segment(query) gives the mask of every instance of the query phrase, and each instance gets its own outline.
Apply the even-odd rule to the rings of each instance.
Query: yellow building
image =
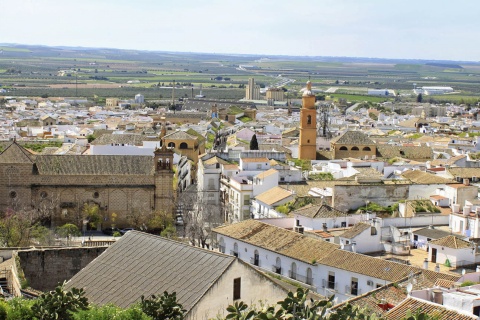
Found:
[[[307,160],[316,160],[316,122],[315,95],[313,94],[310,81],[307,82],[307,87],[302,96],[302,107],[300,111],[300,128],[299,151],[299,158]]]
[[[268,88],[266,92],[266,98],[267,100],[271,99],[275,101],[284,101],[284,93],[283,89],[279,88]]]

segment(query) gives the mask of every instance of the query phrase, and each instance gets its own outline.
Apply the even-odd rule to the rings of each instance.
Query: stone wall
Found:
[[[44,291],[52,290],[58,285],[71,278],[89,263],[106,250],[107,247],[96,247],[92,248],[74,248],[46,249],[19,251],[17,253],[20,260],[20,264],[26,278],[33,289]]]
[[[356,209],[366,204],[366,201],[374,202],[384,206],[389,206],[401,200],[404,200],[408,198],[410,185],[402,184],[393,184],[389,185],[383,184],[364,184],[360,185],[336,185],[333,189],[333,207],[340,210],[345,211]]]

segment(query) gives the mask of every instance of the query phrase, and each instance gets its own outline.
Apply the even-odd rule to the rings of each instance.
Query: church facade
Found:
[[[86,224],[82,211],[85,204],[98,206],[101,220],[97,227],[102,228],[114,225],[118,227],[130,226],[136,215],[143,215],[160,210],[172,211],[174,204],[174,192],[173,151],[164,146],[156,150],[152,156],[96,155],[42,155],[34,154],[13,141],[0,155],[0,212],[37,212],[45,211],[45,222],[53,227],[71,223],[81,226]]]

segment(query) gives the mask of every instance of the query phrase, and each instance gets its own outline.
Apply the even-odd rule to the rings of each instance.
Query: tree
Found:
[[[142,294],[140,305],[143,312],[155,320],[162,320],[166,319],[175,320],[180,320],[184,319],[186,311],[181,304],[177,302],[176,297],[176,292],[169,294],[165,291],[162,296],[158,296],[153,295],[149,298],[145,298]]]
[[[250,144],[250,150],[259,150],[258,143],[257,139],[256,134],[254,134],[251,139]]]
[[[423,99],[423,97],[422,93],[419,93],[417,96],[416,101],[419,103],[421,103]]]
[[[82,215],[84,220],[89,224],[92,229],[96,228],[98,223],[101,221],[101,217],[99,213],[99,208],[97,204],[93,204],[85,203],[82,209]]]
[[[57,233],[60,237],[64,237],[67,238],[67,244],[69,240],[69,239],[74,236],[78,236],[82,234],[81,233],[79,229],[76,225],[67,223],[62,226],[57,228]]]
[[[65,281],[62,285],[58,286],[52,291],[42,294],[35,302],[32,307],[32,310],[35,317],[41,320],[60,319],[68,320],[73,319],[73,312],[80,310],[86,310],[88,307],[88,299],[84,295],[85,293],[83,289],[71,288],[73,289],[67,291],[64,287]]]

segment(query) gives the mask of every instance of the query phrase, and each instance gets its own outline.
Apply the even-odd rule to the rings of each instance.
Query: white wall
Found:
[[[475,256],[474,252],[472,248],[458,249],[443,247],[439,245],[430,243],[429,246],[430,248],[428,257],[429,261],[432,261],[432,249],[437,248],[436,263],[444,264],[447,259],[451,262],[452,266],[457,265],[470,264],[475,262]]]
[[[447,225],[449,222],[449,215],[430,215],[428,216],[421,216],[405,218],[376,218],[381,224],[382,227],[386,226],[405,227],[425,226],[430,225]]]

